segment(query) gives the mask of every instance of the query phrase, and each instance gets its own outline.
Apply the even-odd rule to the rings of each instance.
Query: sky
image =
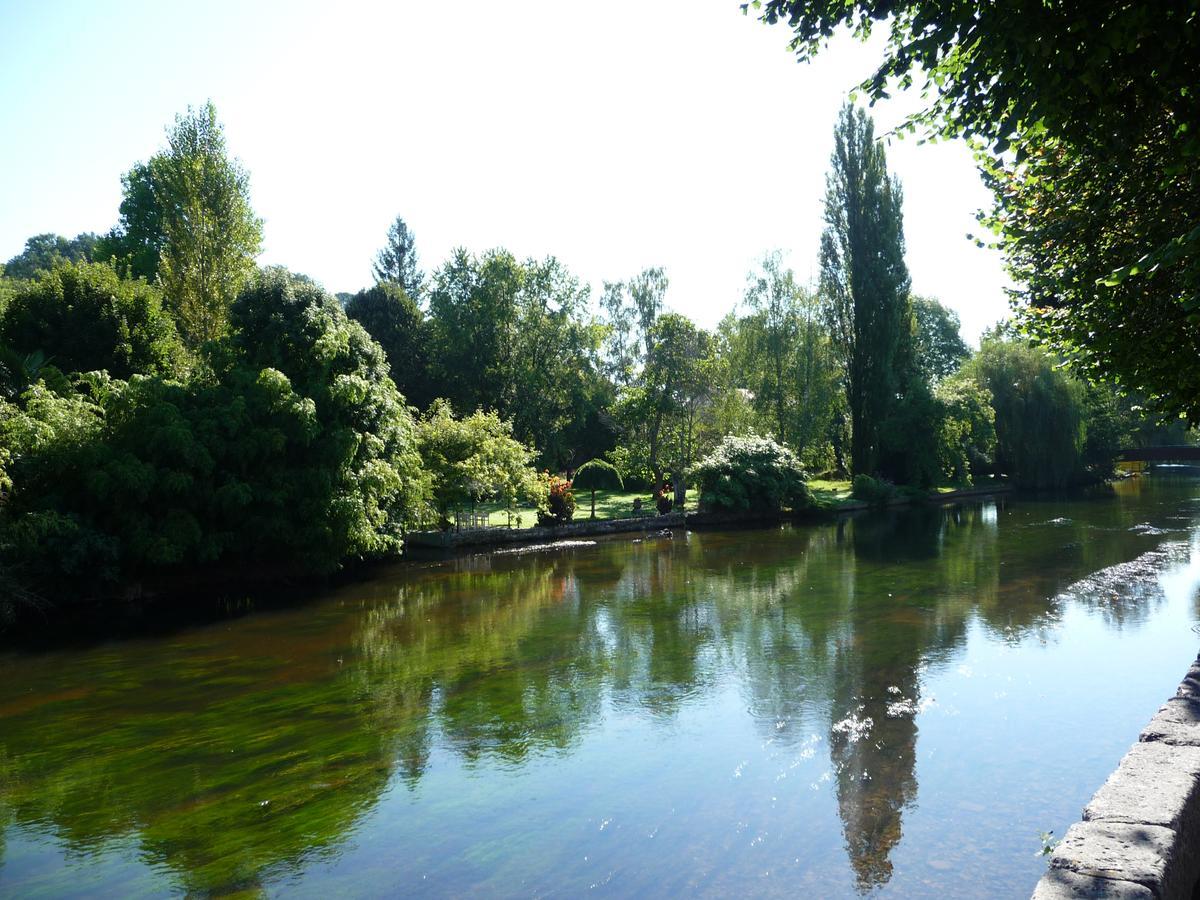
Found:
[[[214,101],[231,151],[249,171],[252,205],[265,222],[262,264],[281,264],[320,280],[330,291],[353,291],[371,283],[370,263],[396,214],[414,231],[422,268],[432,270],[459,245],[477,253],[501,245],[520,257],[555,256],[594,289],[660,265],[671,279],[666,304],[709,328],[743,298],[747,275],[768,250],[781,250],[802,281],[816,280],[825,179],[838,107],[880,58],[882,44],[841,36],[812,64],[798,64],[786,47],[788,32],[742,15],[737,0],[608,0],[601,4],[480,0],[364,2],[74,2],[70,0],[0,0],[0,261],[20,252],[28,235],[108,230],[116,221],[122,173],[162,148],[166,126],[187,107]],[[889,166],[904,184],[908,261],[916,293],[936,297],[959,313],[968,340],[1008,313],[1000,255],[968,240],[989,197],[961,143],[919,144],[911,138],[889,140]],[[902,95],[874,109],[878,131],[887,132],[920,104],[920,97]]]

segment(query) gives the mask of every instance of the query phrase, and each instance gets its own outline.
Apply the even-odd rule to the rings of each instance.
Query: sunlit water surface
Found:
[[[1200,572],[1200,481],[1150,478],[1084,500],[1003,502],[873,514],[831,525],[604,540],[589,546],[488,554],[394,569],[289,611],[259,613],[173,634],[53,652],[0,653],[0,893],[6,896],[273,895],[302,896],[852,896],[1027,897],[1043,867],[1041,831],[1061,835],[1186,669],[1200,642],[1193,629]]]

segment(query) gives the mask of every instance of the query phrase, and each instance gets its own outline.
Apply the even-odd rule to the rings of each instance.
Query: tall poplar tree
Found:
[[[873,121],[865,112],[847,103],[839,113],[825,199],[825,226],[820,245],[820,290],[824,299],[832,338],[844,362],[846,394],[851,421],[851,466],[854,473],[878,474],[885,455],[885,423],[910,385],[913,366],[913,316],[910,297],[910,278],[904,259],[901,186],[888,173],[884,148],[875,139]]]
[[[184,337],[194,347],[222,335],[228,329],[229,309],[253,268],[262,243],[262,223],[249,204],[248,174],[238,161],[228,156],[223,130],[212,102],[177,117],[173,128],[168,130],[168,149],[149,160],[149,171],[163,239],[158,273],[167,301],[175,311]]]

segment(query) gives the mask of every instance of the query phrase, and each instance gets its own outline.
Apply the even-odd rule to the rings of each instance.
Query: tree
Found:
[[[759,327],[754,329],[752,347],[761,361],[754,387],[757,401],[772,411],[773,429],[778,440],[786,444],[792,439],[788,406],[797,399],[791,389],[792,358],[798,339],[797,297],[799,290],[791,270],[783,271],[780,255],[776,253],[764,257],[760,273],[751,275],[745,296],[746,305],[755,314],[753,322]]]
[[[935,382],[945,378],[954,372],[970,356],[970,351],[960,334],[961,323],[957,314],[932,298],[913,297],[912,302],[916,323],[916,358],[919,367],[928,381]]]
[[[432,369],[437,392],[447,397],[457,411],[491,410],[512,421],[516,437],[539,448],[545,465],[557,467],[568,464],[578,443],[597,431],[597,408],[607,395],[598,373],[601,329],[588,312],[588,290],[555,259],[519,261],[509,252],[495,249],[476,258],[461,248],[435,274],[429,299]]]
[[[651,331],[664,305],[664,298],[670,282],[662,268],[649,268],[625,282],[605,282],[601,303],[609,329],[606,341],[607,360],[610,378],[620,386],[630,385],[651,352]]]
[[[971,485],[976,477],[992,471],[996,440],[995,417],[990,390],[968,373],[961,371],[941,379],[935,388],[934,395],[940,407],[939,461],[942,475],[955,484]]]
[[[7,471],[13,487],[3,509],[6,520],[5,562],[19,561],[43,593],[52,596],[89,596],[145,574],[214,565],[282,566],[297,572],[332,571],[345,561],[394,553],[402,547],[404,527],[415,523],[427,504],[428,482],[417,453],[413,421],[389,377],[382,351],[319,287],[279,270],[268,270],[252,278],[231,309],[232,333],[214,346],[212,373],[183,383],[156,376],[120,381],[96,372],[77,377],[72,391],[57,393],[38,382],[16,403],[0,402],[0,446],[16,450]]]
[[[0,324],[0,340],[20,355],[40,354],[49,363],[67,373],[105,370],[115,378],[127,378],[134,374],[166,374],[177,370],[184,354],[171,319],[162,309],[160,291],[141,280],[121,279],[109,264],[83,262],[60,264],[16,292]]]
[[[456,418],[447,401],[438,399],[417,424],[417,442],[423,464],[432,481],[432,501],[442,521],[447,521],[450,511],[462,505],[498,498],[510,506],[519,499],[533,496],[536,491],[537,474],[530,465],[534,452],[512,436],[512,425],[494,413],[477,412],[462,418]]]
[[[94,233],[84,232],[71,239],[52,233],[39,234],[28,238],[23,251],[9,260],[3,267],[3,276],[14,279],[31,279],[41,272],[50,271],[55,265],[65,262],[80,262],[93,260],[99,238]]]
[[[135,165],[123,179],[124,193],[120,223],[97,250],[113,256],[134,276],[157,277],[185,340],[193,348],[222,335],[228,326],[229,307],[253,269],[262,241],[262,223],[250,208],[247,173],[236,160],[229,158],[223,131],[211,102],[198,110],[188,109],[167,132],[167,148],[146,162]]]
[[[1035,488],[1064,488],[1079,480],[1083,469],[1082,455],[1086,437],[1085,399],[1083,386],[1057,368],[1054,359],[1043,350],[1013,339],[992,335],[985,336],[980,350],[962,370],[991,395],[995,418],[996,449],[995,464],[997,473],[1009,475],[1020,486]]]
[[[884,60],[862,87],[872,99],[885,97],[896,84],[906,88],[922,72],[928,105],[910,124],[930,135],[973,138],[995,202],[990,218],[1018,286],[1014,296],[1032,333],[1091,378],[1110,377],[1153,398],[1164,408],[1200,420],[1200,131],[1191,124],[1200,121],[1200,57],[1193,51],[1200,38],[1200,4],[1116,2],[1096,7],[1059,0],[1020,0],[999,4],[965,4],[944,0],[903,0],[893,3],[765,0],[751,4],[766,22],[786,21],[794,33],[793,48],[803,60],[812,57],[842,24],[864,36],[880,22],[891,32]]]
[[[513,400],[511,374],[517,346],[518,295],[523,274],[515,257],[503,250],[490,251],[478,259],[460,247],[435,274],[429,295],[434,371],[439,393],[451,401],[456,410],[471,411],[478,409],[509,410]]]
[[[429,326],[421,309],[399,283],[384,281],[350,296],[345,308],[348,316],[361,324],[383,349],[388,361],[392,378],[409,403],[420,409],[426,408],[433,399],[429,376],[428,348],[430,339]]]
[[[154,177],[154,160],[136,163],[122,178],[122,201],[119,208],[119,223],[99,239],[95,252],[96,259],[114,262],[120,272],[130,277],[154,281],[158,277],[161,257],[166,241],[163,218],[167,198],[160,195],[159,186]]]
[[[392,282],[401,286],[408,296],[418,301],[422,298],[424,275],[418,268],[418,258],[415,248],[415,238],[402,217],[398,216],[388,230],[386,245],[377,253],[373,267],[373,271],[377,282]]]
[[[886,453],[881,433],[898,397],[906,390],[913,361],[910,281],[904,258],[901,187],[887,172],[885,149],[875,141],[873,122],[865,113],[847,103],[839,113],[825,199],[825,224],[820,251],[820,289],[827,306],[831,335],[844,363],[847,404],[851,417],[852,464],[854,473],[876,474]]]
[[[709,393],[706,362],[712,357],[712,337],[682,315],[670,313],[658,317],[650,331],[649,355],[635,383],[621,392],[617,415],[624,428],[623,442],[637,453],[640,462],[651,471],[656,489],[664,483],[664,476],[668,466],[675,470],[677,496],[680,501],[687,485],[683,476],[696,456],[696,437],[699,412]]]
[[[600,459],[592,459],[582,465],[576,470],[571,483],[573,488],[590,491],[590,501],[591,513],[590,518],[595,519],[595,495],[597,490],[624,490],[623,481],[618,471],[612,464]]]
[[[818,297],[796,283],[793,271],[783,269],[778,253],[766,256],[759,272],[751,274],[745,300],[749,315],[732,319],[726,326],[726,349],[734,354],[740,386],[749,389],[764,429],[792,448],[804,459],[828,463],[831,426],[838,413],[841,373],[831,345]]]

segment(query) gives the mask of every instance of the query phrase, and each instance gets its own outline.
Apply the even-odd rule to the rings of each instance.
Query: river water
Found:
[[[109,639],[58,651],[0,651],[0,896],[502,896],[1027,896],[1045,866],[1042,832],[1063,833],[1194,659],[1200,567],[1200,481],[1151,477],[1075,500],[1008,500],[865,515],[830,525],[618,538],[395,567],[291,609],[259,612],[153,637]]]

